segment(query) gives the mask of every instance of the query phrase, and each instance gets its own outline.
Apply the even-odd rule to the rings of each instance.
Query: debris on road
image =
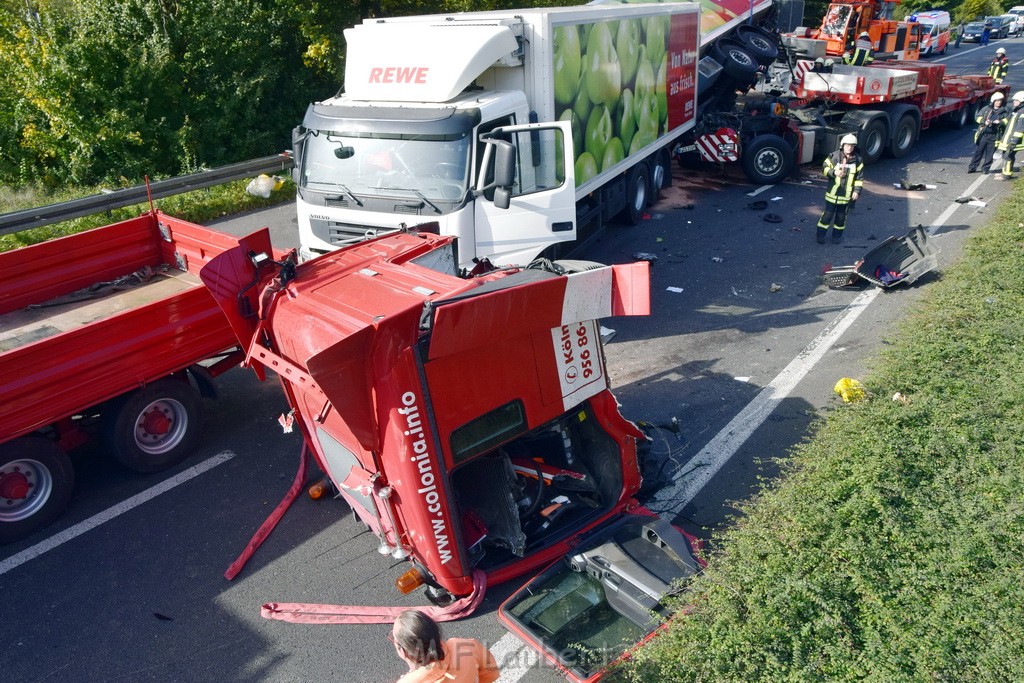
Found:
[[[642,261],[652,262],[652,263],[658,259],[657,255],[651,253],[645,252],[637,252],[632,255],[635,260]]]
[[[936,256],[928,244],[927,234],[920,224],[901,238],[890,237],[867,252],[863,258],[852,265],[829,268],[823,273],[824,281],[827,286],[835,288],[853,285],[861,278],[883,289],[887,289],[899,284],[910,284],[924,274],[934,269],[937,264]]]
[[[674,293],[681,293],[684,291],[683,288],[671,286],[667,287],[666,286],[666,290]]]
[[[909,191],[920,191],[937,189],[937,185],[914,183],[909,183],[905,181],[902,181],[898,183],[893,183],[893,187]]]
[[[782,290],[784,288],[783,285],[776,283],[772,283],[769,289],[770,293],[775,293]]]
[[[766,213],[763,217],[764,221],[772,223],[778,223],[782,222],[783,218],[779,215],[774,213]]]
[[[892,401],[900,403],[904,405],[908,405],[912,402],[907,396],[898,391],[893,394]]]
[[[758,211],[766,209],[768,206],[768,202],[763,200],[747,203],[747,209]]]
[[[714,256],[716,257],[711,257],[710,261],[717,263],[722,263],[724,259],[720,257]]]

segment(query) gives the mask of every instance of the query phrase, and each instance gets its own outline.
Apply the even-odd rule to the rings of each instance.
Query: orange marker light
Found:
[[[420,586],[424,584],[424,578],[420,571],[415,568],[411,568],[396,579],[395,584],[398,591],[403,594],[408,594]]]

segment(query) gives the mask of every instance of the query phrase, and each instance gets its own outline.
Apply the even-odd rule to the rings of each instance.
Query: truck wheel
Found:
[[[910,153],[917,136],[917,122],[915,118],[909,114],[903,116],[898,123],[890,141],[888,150],[890,155],[894,158],[901,158]]]
[[[734,34],[748,52],[761,64],[767,66],[774,62],[779,57],[779,51],[776,40],[770,33],[759,27],[750,25],[741,25],[736,29]]]
[[[750,181],[757,184],[773,184],[780,181],[791,172],[795,159],[795,153],[793,149],[785,140],[778,136],[770,134],[765,134],[754,138],[744,149],[741,161],[744,172]]]
[[[871,164],[879,160],[886,146],[886,128],[884,123],[876,118],[865,125],[861,130],[858,136],[862,158],[865,164]]]
[[[956,130],[961,130],[965,128],[972,119],[970,115],[971,107],[968,105],[950,113],[948,116],[949,125]]]
[[[172,466],[185,459],[193,448],[199,436],[201,425],[199,396],[189,382],[173,379],[163,379],[124,396],[114,404],[106,417],[105,432],[106,442],[116,460],[128,468],[141,473],[157,472]]]
[[[723,39],[714,44],[713,50],[716,59],[722,66],[725,73],[736,80],[749,81],[757,71],[759,65],[757,61],[745,48],[743,44],[737,41],[728,39]]]
[[[50,440],[39,437],[24,437],[0,446],[0,543],[10,543],[24,538],[51,523],[65,508],[70,498],[74,485],[74,471],[70,460],[65,452]]]
[[[649,197],[649,177],[646,163],[641,162],[630,171],[627,183],[627,205],[620,214],[623,221],[628,225],[634,226],[640,223],[647,208]]]
[[[667,187],[671,186],[671,156],[667,150],[662,150],[653,157],[651,188],[653,197],[660,197],[661,190]]]

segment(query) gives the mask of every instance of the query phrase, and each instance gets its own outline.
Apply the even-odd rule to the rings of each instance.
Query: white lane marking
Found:
[[[750,197],[754,197],[766,191],[775,185],[764,185],[746,195]]]
[[[683,467],[672,488],[674,509],[681,510],[701,489],[720,468],[742,445],[743,441],[737,441],[732,432],[741,427],[746,433],[744,440],[771,414],[771,410],[751,407],[760,402],[765,405],[771,400],[772,407],[787,396],[789,391],[797,385],[794,381],[784,396],[774,392],[779,391],[793,379],[794,365],[806,364],[802,377],[814,364],[807,364],[813,353],[816,363],[842,333],[832,334],[827,346],[822,338],[837,331],[841,323],[844,331],[882,290],[876,288],[861,294],[764,389],[696,456]],[[503,672],[498,683],[516,683],[525,677],[534,664],[529,664],[531,655],[539,662],[539,656],[514,634],[508,632],[490,648]],[[681,487],[678,482],[697,466],[698,459],[716,443],[720,443],[733,450],[720,452],[718,465],[709,473],[702,472],[700,476],[703,480],[699,487],[691,489],[688,481]],[[925,231],[931,235],[944,225],[960,205],[953,202]],[[964,194],[970,194],[987,178],[983,176],[970,185]],[[665,500],[660,491],[656,499]],[[754,418],[760,419],[753,425]],[[648,508],[655,509],[649,502]],[[685,487],[685,493],[678,490]],[[684,495],[689,497],[682,501]]]
[[[224,451],[116,505],[0,562],[0,576],[29,561],[146,502],[233,458],[236,453]]]

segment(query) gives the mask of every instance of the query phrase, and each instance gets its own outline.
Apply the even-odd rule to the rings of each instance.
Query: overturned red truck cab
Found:
[[[475,571],[483,571],[492,585],[571,557],[564,570],[577,573],[569,580],[541,577],[551,600],[508,606],[506,622],[517,631],[542,630],[533,640],[543,651],[556,649],[555,621],[567,627],[573,620],[556,618],[549,606],[563,599],[573,608],[593,607],[588,596],[606,592],[613,622],[628,620],[650,630],[650,613],[675,579],[697,570],[687,539],[660,519],[627,515],[613,525],[607,523],[639,508],[634,498],[641,485],[637,446],[648,439],[640,428],[623,417],[609,388],[598,319],[618,315],[644,315],[650,311],[647,263],[603,267],[592,264],[543,262],[467,277],[460,272],[455,238],[405,231],[349,246],[297,265],[295,257],[273,262],[266,229],[241,240],[239,247],[216,258],[200,273],[248,353],[247,361],[262,378],[268,368],[279,374],[295,420],[319,465],[354,511],[381,538],[381,552],[409,561],[434,598],[472,594]],[[583,578],[604,588],[583,587]]]

